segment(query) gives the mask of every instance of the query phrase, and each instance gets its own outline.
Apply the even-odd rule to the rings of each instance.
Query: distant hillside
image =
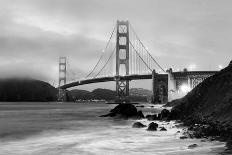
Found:
[[[152,91],[146,89],[140,88],[131,88],[130,91],[130,95],[135,96],[151,96],[152,95]]]
[[[0,101],[12,101],[10,102],[19,101],[34,101],[38,102],[43,101],[55,101],[56,99],[57,92],[56,88],[45,82],[37,80],[29,79],[22,79],[12,78],[10,79],[0,79]]]
[[[115,100],[116,94],[116,92],[112,90],[107,89],[103,89],[97,88],[99,89],[96,89],[91,92],[84,90],[80,90],[76,89],[69,91],[70,96],[73,96],[70,98],[73,98],[75,100],[95,100],[93,99],[102,100],[107,100],[107,101],[111,100]],[[132,101],[147,101],[147,95],[145,94],[149,94],[149,90],[147,90],[140,88],[134,88],[129,91],[133,93],[130,93],[131,102]]]
[[[232,60],[229,66],[225,68],[213,76],[210,77],[205,80],[196,87],[184,97],[181,99],[176,100],[168,104],[168,106],[174,106],[172,113],[176,115],[176,117],[186,121],[186,122],[199,123],[206,122],[204,123],[214,122],[215,124],[228,125],[232,127]]]
[[[103,89],[97,88],[99,89],[96,89],[91,92],[84,90],[80,90],[76,89],[69,91],[70,94],[74,100],[95,100],[93,99],[102,100],[114,100],[116,95],[116,92],[108,89]]]

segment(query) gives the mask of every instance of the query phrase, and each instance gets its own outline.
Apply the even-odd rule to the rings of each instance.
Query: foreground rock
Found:
[[[167,129],[163,127],[161,127],[160,131],[167,131]]]
[[[136,107],[134,105],[128,103],[124,104],[120,104],[118,105],[113,109],[111,110],[109,114],[103,115],[99,117],[115,117],[127,119],[131,118],[135,119],[139,119],[144,118],[144,116],[142,112],[141,111],[137,111]]]
[[[143,115],[142,111],[138,111],[137,113],[138,119],[142,119],[145,118],[144,113]]]
[[[157,131],[158,125],[158,124],[153,122],[151,123],[150,123],[147,129],[149,131]]]
[[[188,148],[191,149],[192,149],[198,146],[197,144],[191,144],[193,145],[189,145]]]
[[[132,127],[135,128],[143,128],[147,126],[145,125],[140,122],[135,122]]]
[[[163,109],[160,114],[160,119],[162,120],[163,119],[167,119],[170,113],[169,110],[165,109]]]
[[[158,118],[156,114],[152,115],[148,115],[146,116],[147,120],[151,121],[158,120]]]

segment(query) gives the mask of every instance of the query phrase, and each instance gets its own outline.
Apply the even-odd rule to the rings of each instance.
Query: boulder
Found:
[[[169,110],[165,109],[163,109],[160,114],[160,118],[161,120],[165,118],[169,118],[168,117],[170,113]]]
[[[191,144],[193,145],[189,145],[188,148],[191,149],[192,149],[198,146],[197,144]]]
[[[151,123],[150,123],[147,129],[149,131],[157,131],[158,125],[158,124],[153,122]]]
[[[132,118],[136,119],[140,118],[144,118],[144,116],[142,112],[140,111],[141,112],[137,112],[137,110],[135,106],[132,104],[127,103],[123,104],[120,104],[115,107],[115,108],[111,110],[109,114],[103,115],[99,117],[117,117],[127,119]]]
[[[167,131],[167,129],[163,127],[161,127],[160,131]]]
[[[185,136],[181,136],[180,139],[187,139],[189,137]]]
[[[141,112],[143,111],[138,111],[137,114],[138,119],[142,119],[145,118],[143,113]]]
[[[157,115],[155,114],[153,115],[146,115],[147,120],[151,121],[158,120]]]
[[[136,122],[131,126],[134,128],[143,128],[147,126],[145,125],[140,122]]]

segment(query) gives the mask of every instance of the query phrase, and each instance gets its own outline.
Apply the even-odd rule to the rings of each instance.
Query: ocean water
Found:
[[[194,154],[198,155],[203,154],[207,155],[218,154],[222,154],[226,149],[225,143],[217,141],[210,141],[206,139],[179,139],[183,132],[183,128],[176,128],[177,122],[157,122],[160,126],[164,126],[169,131],[156,131],[154,132],[148,131],[144,128],[140,129],[132,128],[132,124],[136,121],[140,121],[147,125],[151,122],[144,120],[123,120],[108,118],[97,117],[107,113],[116,105],[112,105],[101,103],[0,103],[0,155],[12,155],[16,154],[23,155],[67,155],[71,154],[80,155],[125,155],[133,154],[138,155],[154,155],[158,154],[183,155]],[[157,112],[161,110],[159,106],[151,108],[150,106],[146,105],[142,109],[146,114]],[[197,143],[197,147],[191,149],[187,146]],[[176,132],[180,130],[180,134]]]

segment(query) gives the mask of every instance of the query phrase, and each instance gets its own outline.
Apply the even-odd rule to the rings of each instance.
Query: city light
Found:
[[[186,93],[190,91],[191,91],[191,89],[187,84],[183,84],[183,86],[182,84],[180,88],[181,92]]]
[[[223,67],[222,65],[218,65],[218,67],[220,70],[224,68]]]

